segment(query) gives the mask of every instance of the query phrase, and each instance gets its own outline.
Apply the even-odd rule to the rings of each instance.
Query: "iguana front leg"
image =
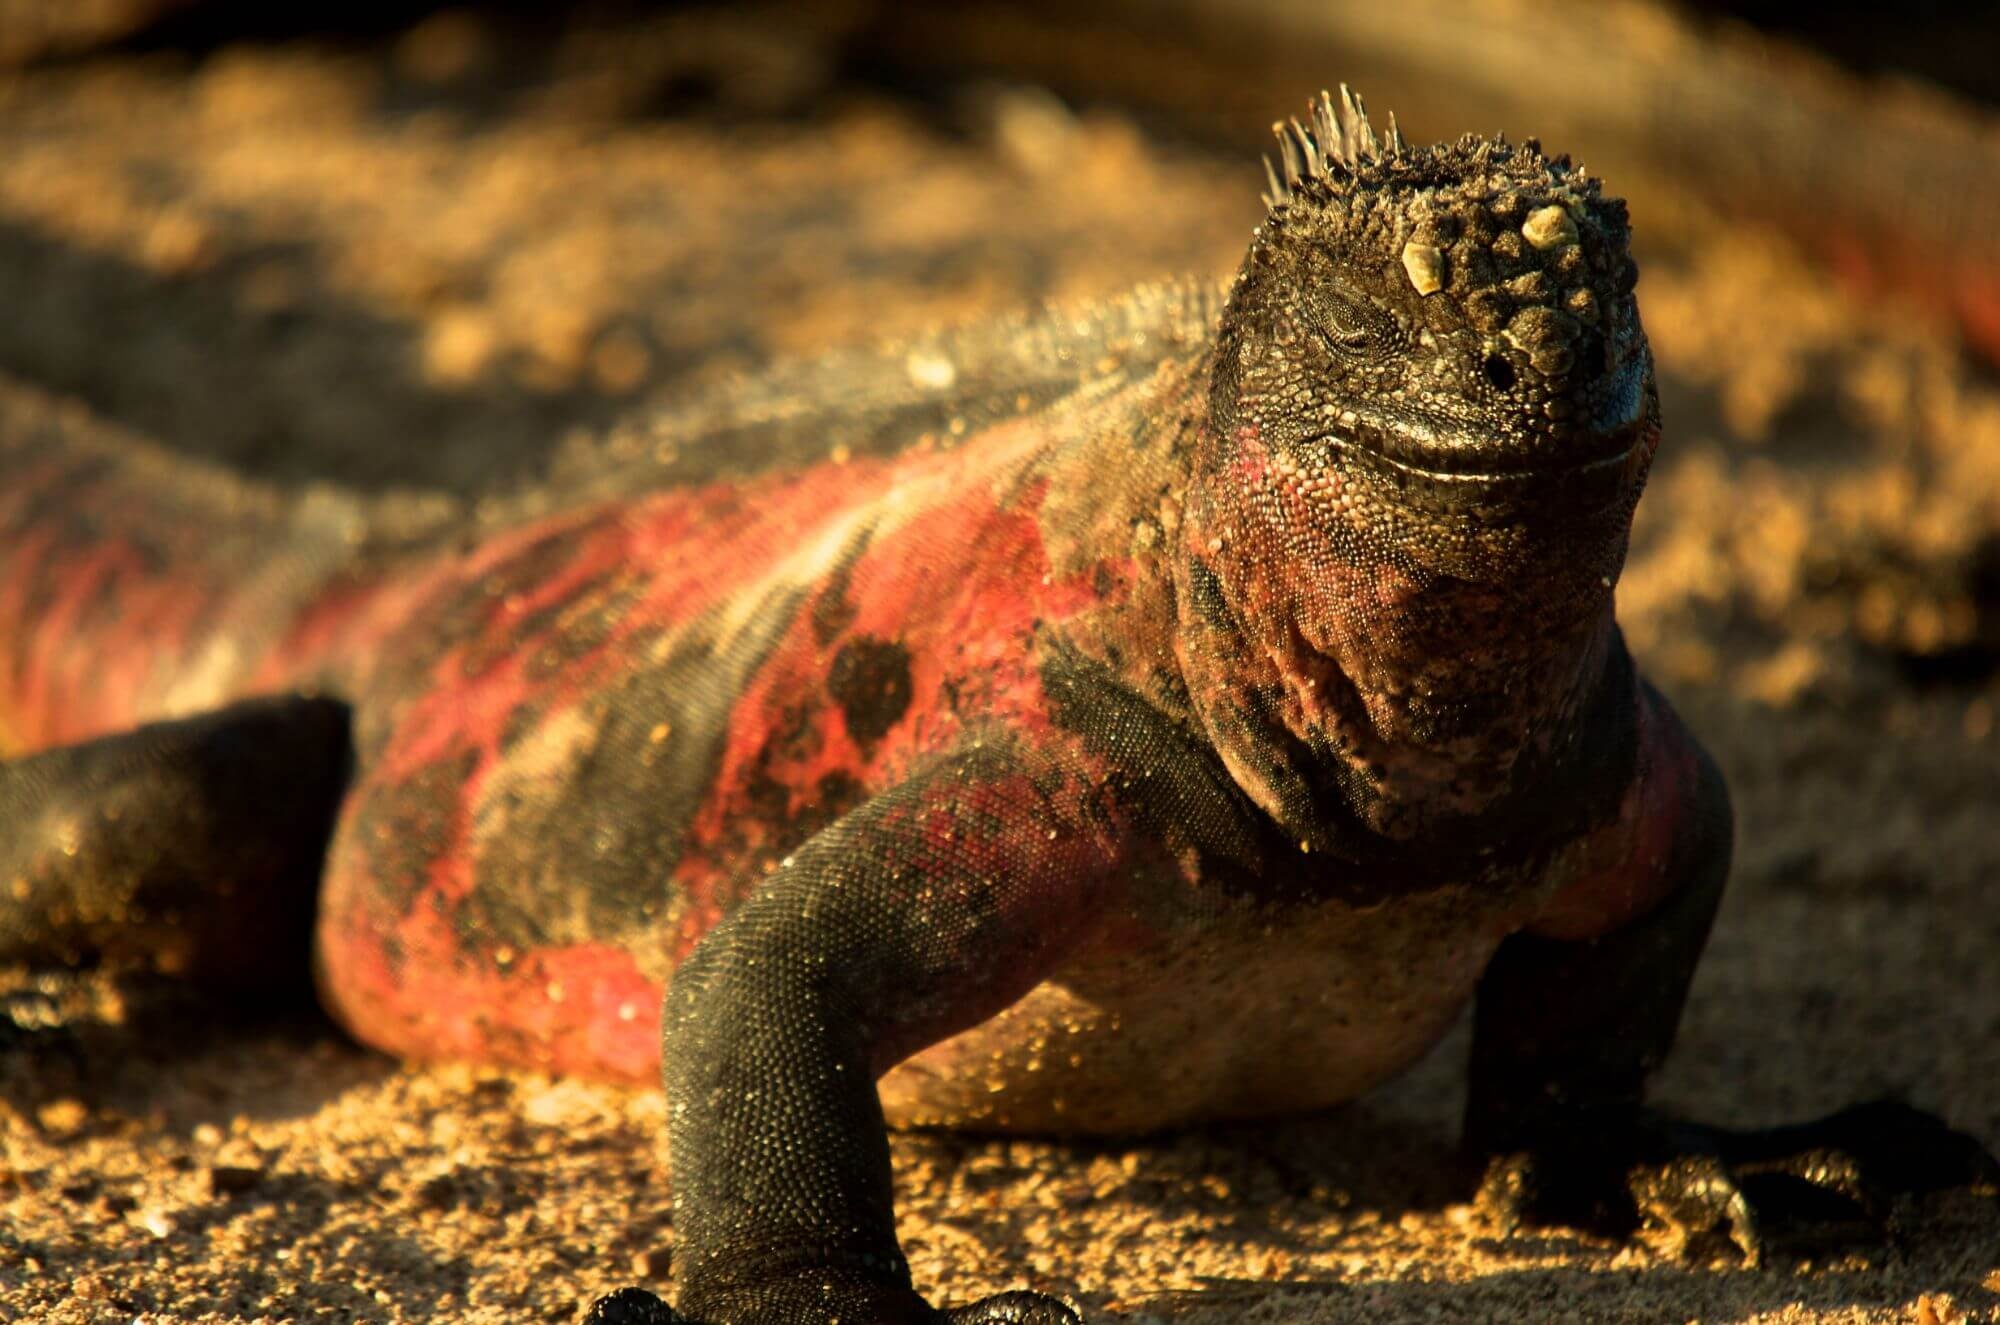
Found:
[[[910,1053],[987,1018],[1038,983],[1105,913],[1114,838],[1085,806],[1083,779],[988,751],[956,757],[854,811],[801,848],[691,954],[674,976],[664,1012],[664,1071],[669,1102],[680,1313],[705,1325],[775,1325],[827,1321],[1058,1324],[1076,1319],[1060,1302],[1037,1294],[1011,1293],[941,1315],[916,1295],[894,1233],[889,1152],[874,1080]],[[606,1301],[597,1319],[641,1319]]]
[[[1641,852],[1578,891],[1550,934],[1524,933],[1504,942],[1480,984],[1465,1134],[1468,1149],[1490,1161],[1481,1198],[1510,1223],[1523,1219],[1632,1227],[1642,1219],[1663,1225],[1681,1241],[1713,1229],[1726,1233],[1753,1264],[1782,1240],[1813,1246],[1876,1227],[1885,1196],[2000,1178],[2000,1168],[1976,1141],[1919,1111],[1891,1101],[1859,1106],[1807,1124],[1760,1130],[1727,1129],[1675,1119],[1643,1105],[1644,1083],[1668,1051],[1728,875],[1732,841],[1731,810],[1722,777],[1657,694],[1647,689],[1641,798],[1657,821],[1639,840],[1662,848],[1656,860]],[[1665,896],[1618,926],[1586,938],[1573,933],[1625,898],[1658,896]]]

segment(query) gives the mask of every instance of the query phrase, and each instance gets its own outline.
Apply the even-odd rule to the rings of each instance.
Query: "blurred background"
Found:
[[[1344,80],[1419,141],[1499,131],[1577,155],[1631,203],[1668,429],[1619,596],[1627,637],[1728,768],[1742,817],[1737,879],[1665,1091],[1708,1116],[1776,1120],[1893,1089],[2000,1145],[2000,347],[2000,22],[1991,3],[1589,0],[999,0],[659,5],[242,3],[237,0],[0,0],[0,378],[63,397],[158,444],[289,484],[330,480],[378,492],[477,495],[523,481],[651,400],[785,356],[1043,304],[1088,300],[1162,274],[1230,275],[1257,218],[1269,123]],[[563,1318],[579,1293],[671,1230],[628,1217],[654,1163],[644,1105],[604,1104],[539,1160],[506,1132],[511,1086],[391,1071],[320,1027],[274,1041],[231,1042],[188,1069],[91,1035],[82,1016],[71,1069],[0,1053],[7,1163],[43,1177],[0,1190],[0,1317],[93,1320],[115,1309],[256,1314],[341,1281],[327,1308],[386,1318]],[[903,1138],[920,1279],[958,1296],[1010,1286],[1022,1249],[948,1233],[971,1171],[983,1210],[1058,1207],[1082,1234],[1047,1246],[1020,1217],[992,1237],[1030,1242],[1039,1278],[1102,1308],[1196,1273],[1152,1232],[1110,1257],[1104,1230],[1210,1219],[1202,1181],[1276,1182],[1284,1213],[1231,1237],[1200,1273],[1231,1282],[1305,1276],[1330,1235],[1383,1284],[1416,1282],[1425,1247],[1459,1247],[1440,1159],[1456,1104],[1431,1080],[1396,1098],[1416,1130],[1380,1133],[1362,1166],[1301,1132],[1188,1139],[1144,1158],[1151,1188],[1110,1176],[1081,1207],[1042,1188],[1097,1157]],[[1835,1263],[1784,1288],[1673,1277],[1664,1310],[1742,1319],[1786,1301],[1812,1319],[1907,1319],[1921,1291],[1956,1310],[2000,1311],[2000,1225],[1960,1209],[1933,1230],[1931,1259],[1845,1278]],[[213,1152],[204,1124],[295,1178],[318,1222],[254,1230],[151,1174]],[[1542,1248],[1564,1292],[1609,1292],[1606,1314],[1666,1318],[1605,1286],[1616,1248]],[[1496,1317],[1483,1297],[1373,1297],[1370,1318]],[[503,1228],[522,1189],[561,1195],[559,1250]],[[418,1215],[390,1237],[332,1151]],[[434,1183],[437,1155],[467,1146],[505,1180]],[[199,1226],[189,1279],[167,1276],[145,1249]],[[267,1260],[300,1237],[321,1249],[319,1278]],[[1333,1319],[1344,1299],[1271,1307],[1273,1321]],[[1351,1210],[1414,1211],[1365,1235]],[[415,1109],[434,1130],[397,1131]]]

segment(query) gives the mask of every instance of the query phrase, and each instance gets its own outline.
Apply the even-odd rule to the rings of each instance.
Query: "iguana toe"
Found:
[[[942,1325],[1080,1325],[1080,1317],[1068,1306],[1054,1298],[1034,1292],[1020,1291],[1001,1294],[931,1316]],[[626,1287],[598,1299],[590,1308],[580,1325],[695,1325],[689,1318],[678,1315],[654,1294],[640,1287]],[[796,1321],[796,1303],[776,1304],[770,1319]],[[748,1303],[753,1313],[774,1307],[773,1303]]]
[[[1057,1299],[1035,1292],[1017,1291],[998,1295],[944,1313],[944,1319],[951,1325],[1080,1325],[1080,1317],[1069,1307]]]
[[[1477,1202],[1507,1233],[1526,1222],[1650,1227],[1681,1257],[1710,1238],[1726,1237],[1753,1266],[1772,1252],[1799,1254],[1881,1241],[1887,1235],[1892,1198],[1958,1186],[2000,1186],[2000,1163],[1975,1139],[1900,1101],[1875,1101],[1804,1124],[1758,1130],[1715,1129],[1648,1112],[1618,1139],[1503,1154],[1490,1161]]]
[[[583,1320],[583,1325],[686,1325],[657,1295],[638,1287],[626,1287],[599,1298],[590,1307]]]

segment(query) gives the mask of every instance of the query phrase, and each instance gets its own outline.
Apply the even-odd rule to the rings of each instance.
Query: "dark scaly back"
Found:
[[[669,488],[803,471],[831,461],[892,457],[914,446],[950,447],[996,423],[1047,410],[1079,391],[1102,392],[1144,378],[1169,357],[1199,358],[1222,308],[1222,292],[1208,282],[1151,283],[1091,307],[1043,308],[884,343],[836,348],[814,357],[781,361],[665,401],[559,454],[546,479],[491,505],[486,518],[508,524],[548,510]]]
[[[1159,285],[1090,311],[1051,310],[889,345],[847,349],[737,377],[639,413],[609,435],[562,452],[549,474],[516,490],[470,500],[430,493],[366,498],[340,488],[338,475],[303,489],[279,489],[163,449],[27,387],[0,386],[0,748],[40,747],[212,705],[247,685],[340,681],[311,656],[286,656],[279,674],[258,661],[319,598],[360,584],[389,582],[446,546],[465,546],[555,513],[665,489],[745,480],[925,445],[949,446],[988,423],[1045,407],[1090,381],[1129,380],[1205,336],[1221,301],[1208,287]]]

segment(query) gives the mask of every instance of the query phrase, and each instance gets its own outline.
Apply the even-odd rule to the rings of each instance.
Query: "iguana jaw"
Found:
[[[1516,492],[1542,478],[1560,482],[1586,475],[1617,473],[1642,448],[1649,457],[1658,432],[1650,428],[1653,400],[1650,357],[1642,346],[1621,366],[1596,415],[1563,429],[1545,428],[1530,435],[1533,445],[1523,445],[1519,436],[1496,440],[1479,422],[1431,422],[1404,412],[1383,414],[1361,404],[1340,413],[1338,425],[1308,435],[1294,445],[1305,455],[1318,446],[1334,453],[1328,461],[1337,465],[1351,458],[1457,487],[1470,496],[1482,483]]]
[[[1383,449],[1331,432],[1299,446],[1300,454],[1319,462],[1310,466],[1323,474],[1339,473],[1348,485],[1366,483],[1394,489],[1397,500],[1409,510],[1473,519],[1495,531],[1507,525],[1552,519],[1559,526],[1593,519],[1605,510],[1627,512],[1649,469],[1659,438],[1658,429],[1643,419],[1575,446],[1573,453],[1589,457],[1527,470],[1476,471],[1428,468],[1386,453]],[[1483,564],[1469,568],[1472,579],[1514,573],[1497,549]],[[1535,529],[1523,528],[1520,534],[1532,538]]]
[[[1638,417],[1567,452],[1590,459],[1541,470],[1481,474],[1427,471],[1334,436],[1272,449],[1248,432],[1226,447],[1211,434],[1212,455],[1226,458],[1191,490],[1184,530],[1179,654],[1191,698],[1240,784],[1275,817],[1309,837],[1318,818],[1341,813],[1392,839],[1412,838],[1487,812],[1517,792],[1530,768],[1567,740],[1598,686],[1632,514],[1658,440],[1657,409],[1649,382]]]

